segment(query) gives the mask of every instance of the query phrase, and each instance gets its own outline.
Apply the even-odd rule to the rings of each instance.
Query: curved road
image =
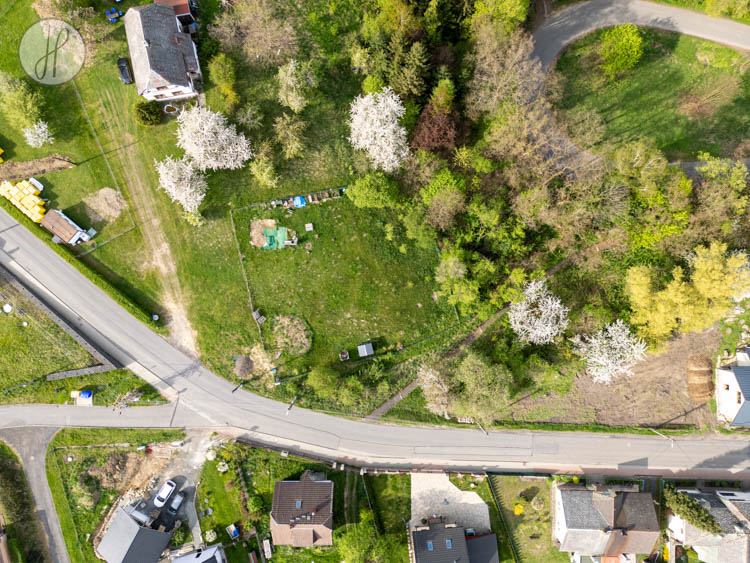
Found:
[[[0,407],[0,427],[37,426],[138,426],[233,427],[239,435],[266,444],[359,465],[375,467],[442,467],[460,469],[504,469],[570,471],[615,474],[688,474],[696,476],[740,476],[750,478],[750,442],[745,439],[717,435],[678,438],[672,442],[658,436],[643,436],[517,431],[482,432],[471,430],[389,426],[342,419],[295,407],[288,414],[286,405],[242,391],[233,394],[231,383],[215,375],[136,320],[10,216],[0,210],[0,263],[112,358],[126,366],[174,400],[168,406],[126,409],[121,416],[107,408],[31,405]],[[579,35],[596,28],[626,21],[672,29],[750,49],[750,28],[725,20],[717,20],[681,9],[639,1],[625,2],[596,0],[572,6],[551,17],[535,32],[538,56],[548,66],[562,47]]]
[[[548,68],[555,60],[564,47],[579,37],[598,29],[625,23],[633,23],[640,26],[651,27],[699,37],[736,48],[750,50],[750,26],[725,19],[713,18],[701,13],[664,4],[653,3],[640,0],[592,0],[567,7],[549,17],[533,34],[535,42],[534,55],[539,58],[544,69]]]

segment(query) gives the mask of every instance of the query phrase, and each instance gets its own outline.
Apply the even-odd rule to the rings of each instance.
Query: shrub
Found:
[[[381,79],[376,76],[371,75],[364,78],[362,85],[362,89],[364,94],[370,94],[375,93],[381,91],[385,87],[385,83]]]
[[[247,504],[247,508],[251,515],[257,514],[262,511],[264,506],[262,498],[258,495],[253,495],[248,499]]]
[[[712,534],[721,534],[722,530],[715,518],[697,501],[685,493],[676,491],[673,486],[667,485],[664,489],[664,499],[667,506],[676,514],[689,523],[698,528],[706,531]]]
[[[155,101],[150,101],[143,100],[136,102],[134,109],[136,122],[144,126],[153,126],[159,124],[162,119],[162,112],[159,103]]]
[[[637,64],[643,53],[643,39],[639,29],[634,24],[622,24],[605,31],[602,36],[599,52],[602,61],[600,66],[609,79],[613,79],[616,75],[633,67]]]
[[[371,173],[356,180],[353,185],[348,187],[346,194],[352,201],[356,207],[363,208],[380,208],[391,207],[395,205],[398,192],[397,183],[382,173]]]

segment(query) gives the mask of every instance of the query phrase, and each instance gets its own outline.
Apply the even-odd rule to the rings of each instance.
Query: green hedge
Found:
[[[666,505],[676,514],[689,523],[698,528],[713,534],[721,534],[722,530],[715,518],[697,501],[683,492],[678,492],[671,485],[667,485],[664,489],[663,497]]]

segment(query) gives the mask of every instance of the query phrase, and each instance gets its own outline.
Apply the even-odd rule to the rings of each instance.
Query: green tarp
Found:
[[[264,250],[279,249],[283,249],[285,246],[285,242],[287,239],[287,228],[283,227],[279,227],[278,229],[265,229],[264,234],[266,238],[266,243],[263,247]]]

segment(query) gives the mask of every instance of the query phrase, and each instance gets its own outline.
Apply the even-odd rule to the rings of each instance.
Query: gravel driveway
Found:
[[[477,493],[469,491],[462,491],[453,485],[446,474],[431,474],[411,473],[411,515],[410,528],[422,525],[421,520],[437,516],[441,516],[451,523],[455,523],[466,528],[472,528],[479,534],[490,532],[490,522],[488,506],[482,500]]]

